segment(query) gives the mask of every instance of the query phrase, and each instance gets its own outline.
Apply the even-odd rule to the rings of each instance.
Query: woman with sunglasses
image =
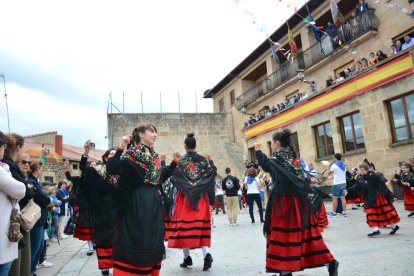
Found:
[[[12,133],[6,135],[6,144],[7,146],[4,153],[4,157],[3,162],[7,164],[14,179],[25,184],[26,188],[26,192],[24,198],[19,201],[20,211],[28,204],[28,201],[34,197],[34,192],[31,188],[31,185],[28,185],[25,174],[21,170],[18,165],[20,160],[22,160],[23,154],[24,138],[18,134]],[[30,274],[30,263],[31,259],[30,250],[30,232],[22,231],[24,237],[19,243],[19,258],[14,261],[10,271],[11,275],[26,275]],[[26,167],[26,173],[29,168],[28,164],[24,166]],[[30,158],[25,160],[25,161],[30,160]]]

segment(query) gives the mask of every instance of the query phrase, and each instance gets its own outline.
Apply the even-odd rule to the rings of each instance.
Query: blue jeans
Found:
[[[342,183],[344,184],[337,184],[332,186],[332,191],[333,197],[340,198],[345,196],[346,184],[347,183]]]
[[[263,219],[263,212],[261,200],[260,193],[255,193],[257,194],[247,194],[247,205],[248,203],[250,217],[253,224],[255,221],[255,220],[253,212],[253,205],[255,201],[257,205],[259,210],[260,220],[261,222],[265,221]]]
[[[242,195],[238,195],[238,198],[240,211],[242,211],[243,206],[242,205]]]
[[[41,255],[43,251],[44,243],[44,228],[42,224],[41,226],[37,226],[32,229],[31,232],[31,271],[33,274],[36,270],[36,266],[38,263]]]
[[[13,261],[10,262],[2,264],[0,264],[0,276],[8,276],[11,266],[13,262]]]

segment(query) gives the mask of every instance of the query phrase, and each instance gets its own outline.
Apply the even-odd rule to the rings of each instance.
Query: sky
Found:
[[[49,1],[40,0],[36,1],[2,1],[0,12],[0,73],[5,75],[11,132],[27,135],[57,130],[64,138],[64,143],[80,146],[88,139],[94,140],[98,148],[107,149],[108,142],[106,138],[107,128],[106,115],[110,91],[115,106],[122,111],[124,94],[124,109],[126,113],[141,112],[141,92],[143,100],[142,105],[145,113],[160,112],[162,102],[162,112],[178,112],[178,91],[180,95],[181,112],[196,112],[196,98],[199,112],[213,112],[212,100],[201,97],[204,91],[213,87],[233,69],[273,32],[293,13],[295,2],[304,2],[293,0],[164,0],[76,1]],[[0,86],[0,131],[8,132],[6,105],[3,86]]]

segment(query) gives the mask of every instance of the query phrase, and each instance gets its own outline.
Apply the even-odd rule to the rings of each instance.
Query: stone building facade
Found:
[[[154,114],[108,114],[108,133],[109,147],[119,146],[122,136],[131,134],[134,128],[142,124],[153,124],[157,127],[158,133],[155,149],[160,153],[167,152],[167,162],[171,161],[173,151],[179,151],[182,155],[184,152],[184,142],[185,138],[188,133],[194,133],[197,140],[197,151],[201,154],[210,153],[218,169],[218,174],[222,176],[225,175],[224,171],[226,167],[231,167],[235,175],[239,177],[244,176],[244,166],[243,153],[241,147],[235,143],[235,139],[231,114],[195,113],[170,114],[168,113],[158,113]]]
[[[350,0],[340,0],[338,5],[345,18],[345,24],[336,27],[336,37],[325,37],[318,43],[311,29],[298,15],[293,15],[288,21],[299,49],[299,54],[291,61],[283,62],[283,55],[278,54],[283,64],[275,64],[267,39],[260,45],[245,59],[218,83],[204,94],[204,98],[214,98],[214,113],[232,114],[235,141],[250,159],[254,159],[253,143],[257,140],[261,141],[265,152],[270,154],[270,142],[272,133],[283,128],[290,128],[294,134],[294,146],[306,162],[312,162],[318,171],[324,171],[322,160],[332,161],[334,152],[343,152],[345,163],[350,167],[355,167],[365,158],[375,163],[377,170],[383,172],[388,178],[392,177],[399,161],[405,161],[414,156],[414,85],[413,48],[401,52],[333,85],[326,87],[325,81],[330,76],[343,74],[355,61],[364,57],[369,60],[369,53],[381,50],[390,56],[390,45],[398,40],[402,41],[405,35],[414,36],[414,20],[388,5],[368,0],[370,8],[366,13],[352,18],[358,1]],[[273,107],[299,93],[309,96],[300,102],[248,127],[244,128],[244,123],[249,120],[249,114],[258,114],[266,106]],[[317,26],[326,26],[328,21],[332,21],[329,0],[312,0],[307,3]],[[287,29],[284,24],[269,37],[280,44],[288,50]],[[303,18],[308,16],[307,7],[301,7],[298,12]],[[317,92],[311,93],[311,87],[303,80],[314,81]],[[304,79],[298,81],[298,69],[304,72]],[[409,3],[403,1],[402,6],[410,10]],[[337,42],[339,37],[341,45]]]

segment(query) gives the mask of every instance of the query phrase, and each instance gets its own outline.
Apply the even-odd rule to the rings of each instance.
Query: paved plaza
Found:
[[[414,275],[414,218],[407,218],[408,212],[403,210],[403,203],[400,201],[395,204],[401,218],[400,229],[395,236],[389,236],[390,229],[381,229],[381,238],[368,239],[366,235],[369,231],[362,208],[358,210],[348,210],[348,217],[337,217],[329,220],[329,227],[322,233],[329,248],[335,257],[340,262],[339,275],[374,276],[388,275],[401,276]],[[212,270],[207,272],[202,271],[203,260],[201,249],[192,251],[193,267],[188,269],[183,269],[178,266],[183,257],[181,251],[174,249],[167,249],[167,258],[162,264],[161,276],[177,275],[192,276],[198,275],[215,276],[239,276],[272,275],[265,273],[265,240],[262,234],[262,228],[260,224],[252,225],[246,208],[243,213],[239,215],[239,226],[229,226],[226,215],[220,214],[214,217],[214,228],[212,232],[212,248],[211,252],[214,260]],[[97,276],[101,274],[97,267],[97,261],[96,254],[90,257],[86,256],[87,244],[71,237],[58,243],[50,243],[47,254],[50,262],[54,263],[53,267],[40,269],[36,272],[38,276],[44,276],[57,275],[61,276],[78,275]],[[326,268],[318,268],[295,273],[295,276],[304,275],[328,275]],[[331,205],[326,203],[327,210],[331,210]],[[256,221],[259,221],[257,212],[255,212],[257,217]]]

